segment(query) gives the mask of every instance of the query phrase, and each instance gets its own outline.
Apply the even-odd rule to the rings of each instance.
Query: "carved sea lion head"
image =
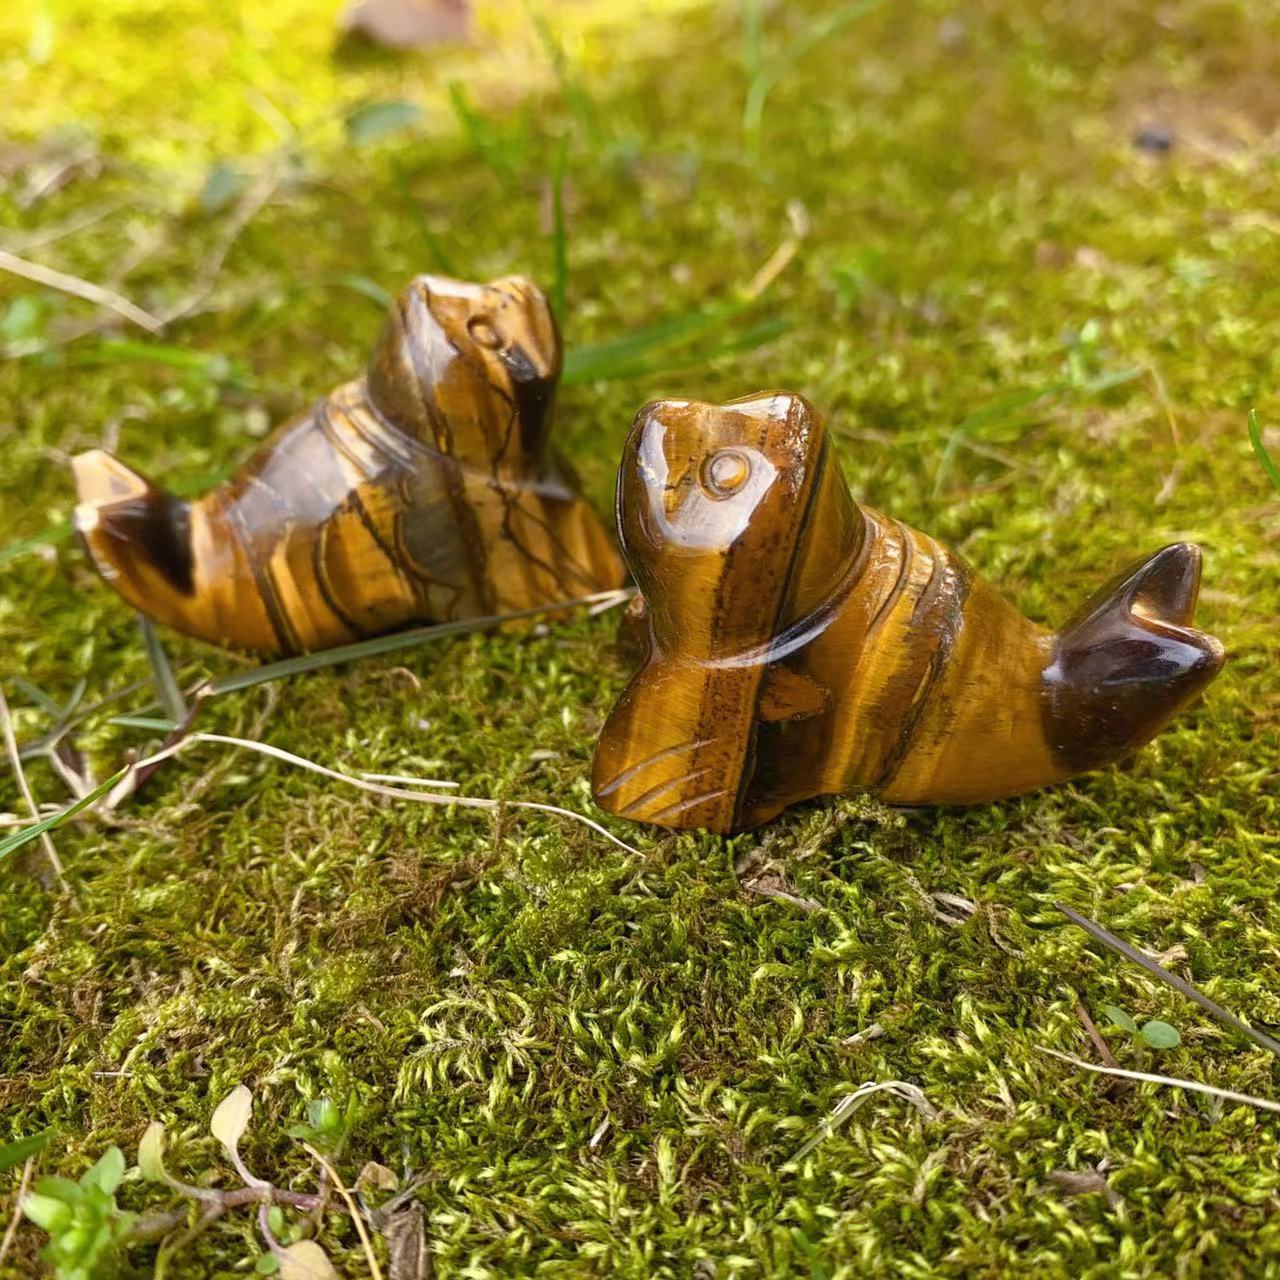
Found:
[[[817,411],[799,394],[768,391],[720,405],[684,400],[655,401],[639,411],[625,445],[617,485],[618,527],[625,557],[650,609],[654,642],[664,652],[725,658],[786,629],[820,606],[862,544],[864,519],[850,498]]]
[[[531,281],[519,276],[504,277],[483,285],[432,275],[417,276],[393,302],[366,374],[370,399],[390,422],[414,433],[420,441],[475,467],[519,473],[537,464],[544,451],[562,359],[561,338],[547,298]]]

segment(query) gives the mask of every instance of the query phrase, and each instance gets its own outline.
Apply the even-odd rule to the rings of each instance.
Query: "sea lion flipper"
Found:
[[[154,581],[165,594],[188,596],[193,592],[193,569],[190,543],[189,504],[169,494],[104,450],[96,449],[75,456],[73,466],[78,502],[74,515],[75,527],[99,571],[137,607],[142,605],[131,590],[135,582]]]
[[[831,700],[831,692],[812,679],[781,666],[775,665],[768,668],[764,677],[757,706],[757,717],[765,723],[808,718],[826,710]]]
[[[1192,627],[1201,574],[1201,552],[1195,545],[1180,542],[1134,564],[1097,592],[1055,636],[1054,660],[1044,675],[1049,694],[1049,739],[1056,753],[1076,770],[1104,765],[1148,741],[1213,679],[1224,663],[1224,647],[1213,637]]]

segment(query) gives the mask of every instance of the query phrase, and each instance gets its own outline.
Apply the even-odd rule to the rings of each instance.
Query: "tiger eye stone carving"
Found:
[[[616,495],[622,551],[648,606],[645,659],[604,726],[595,756],[592,786],[597,803],[614,814],[663,826],[732,832],[764,822],[794,803],[816,795],[864,791],[896,804],[964,804],[1011,797],[1115,760],[1149,740],[1218,673],[1225,655],[1218,641],[1192,628],[1202,557],[1192,544],[1171,545],[1122,572],[1054,633],[1024,618],[956,554],[929,537],[851,499],[818,413],[799,395],[770,392],[721,406],[669,399],[641,409],[625,446]]]
[[[562,360],[559,334],[544,294],[517,276],[479,285],[420,275],[396,298],[366,372],[278,429],[231,481],[193,502],[179,501],[101,450],[79,455],[73,463],[78,495],[75,524],[98,571],[129,603],[158,621],[213,643],[279,655],[321,649],[411,624],[487,615],[554,603],[621,585],[624,570],[611,539],[546,439]]]

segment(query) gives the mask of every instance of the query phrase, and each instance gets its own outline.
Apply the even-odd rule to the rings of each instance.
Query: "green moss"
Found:
[[[1273,1096],[1274,1064],[1063,922],[1050,904],[1065,899],[1152,952],[1182,947],[1181,971],[1225,1005],[1262,1024],[1279,1022],[1280,508],[1251,452],[1244,416],[1255,405],[1276,454],[1280,256],[1270,138],[1280,116],[1278,16],[1244,0],[1125,3],[883,6],[808,53],[770,92],[756,163],[738,130],[746,88],[733,5],[570,6],[566,92],[523,11],[484,9],[477,51],[332,59],[329,15],[309,6],[58,2],[0,16],[7,125],[30,141],[74,123],[98,138],[105,166],[26,208],[20,173],[0,195],[0,238],[8,244],[117,203],[120,209],[29,254],[162,309],[188,294],[232,215],[200,213],[194,199],[215,161],[258,167],[280,142],[278,111],[297,129],[291,175],[234,242],[207,309],[173,327],[166,343],[220,359],[189,370],[142,359],[93,338],[0,364],[0,546],[41,531],[70,505],[65,455],[107,440],[143,469],[181,481],[230,465],[264,427],[356,370],[381,318],[349,277],[390,288],[435,262],[425,232],[468,277],[521,269],[551,283],[549,192],[559,135],[567,131],[568,341],[577,347],[733,297],[789,233],[788,206],[801,201],[812,229],[758,311],[792,321],[770,345],[674,371],[566,388],[558,430],[593,499],[607,508],[618,447],[635,407],[658,393],[726,397],[771,384],[801,389],[826,411],[857,492],[959,547],[1033,615],[1056,621],[1129,557],[1179,537],[1207,548],[1203,622],[1227,642],[1232,662],[1204,701],[1128,765],[1004,805],[893,816],[868,805],[812,806],[735,841],[616,828],[638,857],[551,816],[394,806],[278,764],[201,745],[166,766],[114,826],[85,824],[57,833],[76,901],[41,889],[39,856],[0,866],[0,1138],[56,1127],[44,1167],[75,1177],[113,1141],[132,1154],[149,1118],[166,1119],[184,1177],[229,1177],[206,1125],[214,1103],[241,1080],[258,1096],[245,1159],[281,1183],[312,1180],[310,1161],[283,1133],[317,1094],[360,1101],[343,1174],[371,1159],[419,1170],[438,1275],[672,1275],[1118,1276],[1280,1274],[1280,1149],[1273,1117],[1145,1087],[1117,1090],[1037,1053],[1044,1045],[1095,1058],[1074,1011],[1113,1003],[1179,1027],[1182,1046],[1149,1060],[1170,1073]],[[591,737],[627,676],[606,617],[455,641],[215,701],[208,728],[250,733],[336,767],[453,777],[467,792],[586,808]],[[85,679],[88,702],[149,674],[133,620],[69,543],[0,564],[0,675],[26,740],[49,723],[14,685],[19,674],[62,701]],[[842,1095],[874,1078],[917,1083],[939,1119],[878,1094],[797,1170],[786,1165]],[[238,1275],[257,1249],[249,1216],[228,1218],[175,1261],[170,1276]],[[428,108],[425,126],[366,148],[345,145],[340,118],[358,102],[409,97]],[[46,337],[92,311],[22,284],[0,279],[0,320]],[[102,777],[148,735],[97,718],[79,740]],[[765,58],[774,59],[825,7],[805,1],[766,13]],[[751,893],[734,870],[756,850],[812,911]],[[182,679],[231,668],[233,659],[166,635]],[[355,1234],[334,1216],[323,1239],[349,1275],[363,1273]],[[1120,1206],[1052,1180],[1102,1162]],[[1148,157],[1131,144],[1140,124],[1170,126],[1174,150]],[[959,925],[939,920],[931,893],[962,895],[977,909]],[[7,1274],[30,1275],[40,1233],[23,1228]],[[66,788],[37,760],[28,773],[41,800],[62,801]],[[459,126],[444,87],[462,77],[477,119]],[[131,1180],[123,1198],[139,1210],[167,1206],[164,1195]],[[1136,1046],[1109,1031],[1120,1061],[1139,1066]]]

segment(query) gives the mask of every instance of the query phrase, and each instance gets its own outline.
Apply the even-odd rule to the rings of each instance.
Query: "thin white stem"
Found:
[[[796,1154],[788,1164],[793,1166],[805,1158],[823,1141],[834,1133],[862,1104],[869,1097],[878,1092],[889,1092],[914,1106],[927,1121],[937,1118],[937,1112],[919,1087],[904,1081],[866,1082],[840,1100],[820,1125],[817,1132]]]
[[[392,787],[368,781],[356,776],[332,769],[269,744],[226,735],[194,732],[175,744],[134,764],[135,771],[169,758],[195,742],[218,743],[247,749],[356,787],[370,793],[392,798],[439,805],[492,810],[508,807],[552,813],[586,825],[626,852],[637,854],[638,850],[619,839],[600,824],[580,813],[553,805],[515,800],[505,801]]]
[[[1186,1079],[1093,1064],[1044,1046],[1037,1046],[1041,1052],[1089,1072],[1164,1085],[1221,1098],[1228,1101],[1237,1102],[1280,1114],[1280,1103]]]
[[[14,733],[11,714],[4,691],[0,687],[0,732],[3,736],[7,754],[17,780],[20,792],[33,817],[40,821],[41,813],[28,784]],[[64,890],[69,890],[62,863],[48,831],[41,833],[39,839],[52,868]]]
[[[388,783],[398,783],[416,787],[435,787],[448,789],[458,787],[462,784],[455,781],[440,779],[428,779],[411,776],[394,774],[385,774],[362,771],[360,777],[368,781]]]
[[[160,335],[164,330],[164,322],[141,308],[117,292],[91,282],[30,261],[0,248],[0,269],[28,280],[107,308],[149,332]]]

